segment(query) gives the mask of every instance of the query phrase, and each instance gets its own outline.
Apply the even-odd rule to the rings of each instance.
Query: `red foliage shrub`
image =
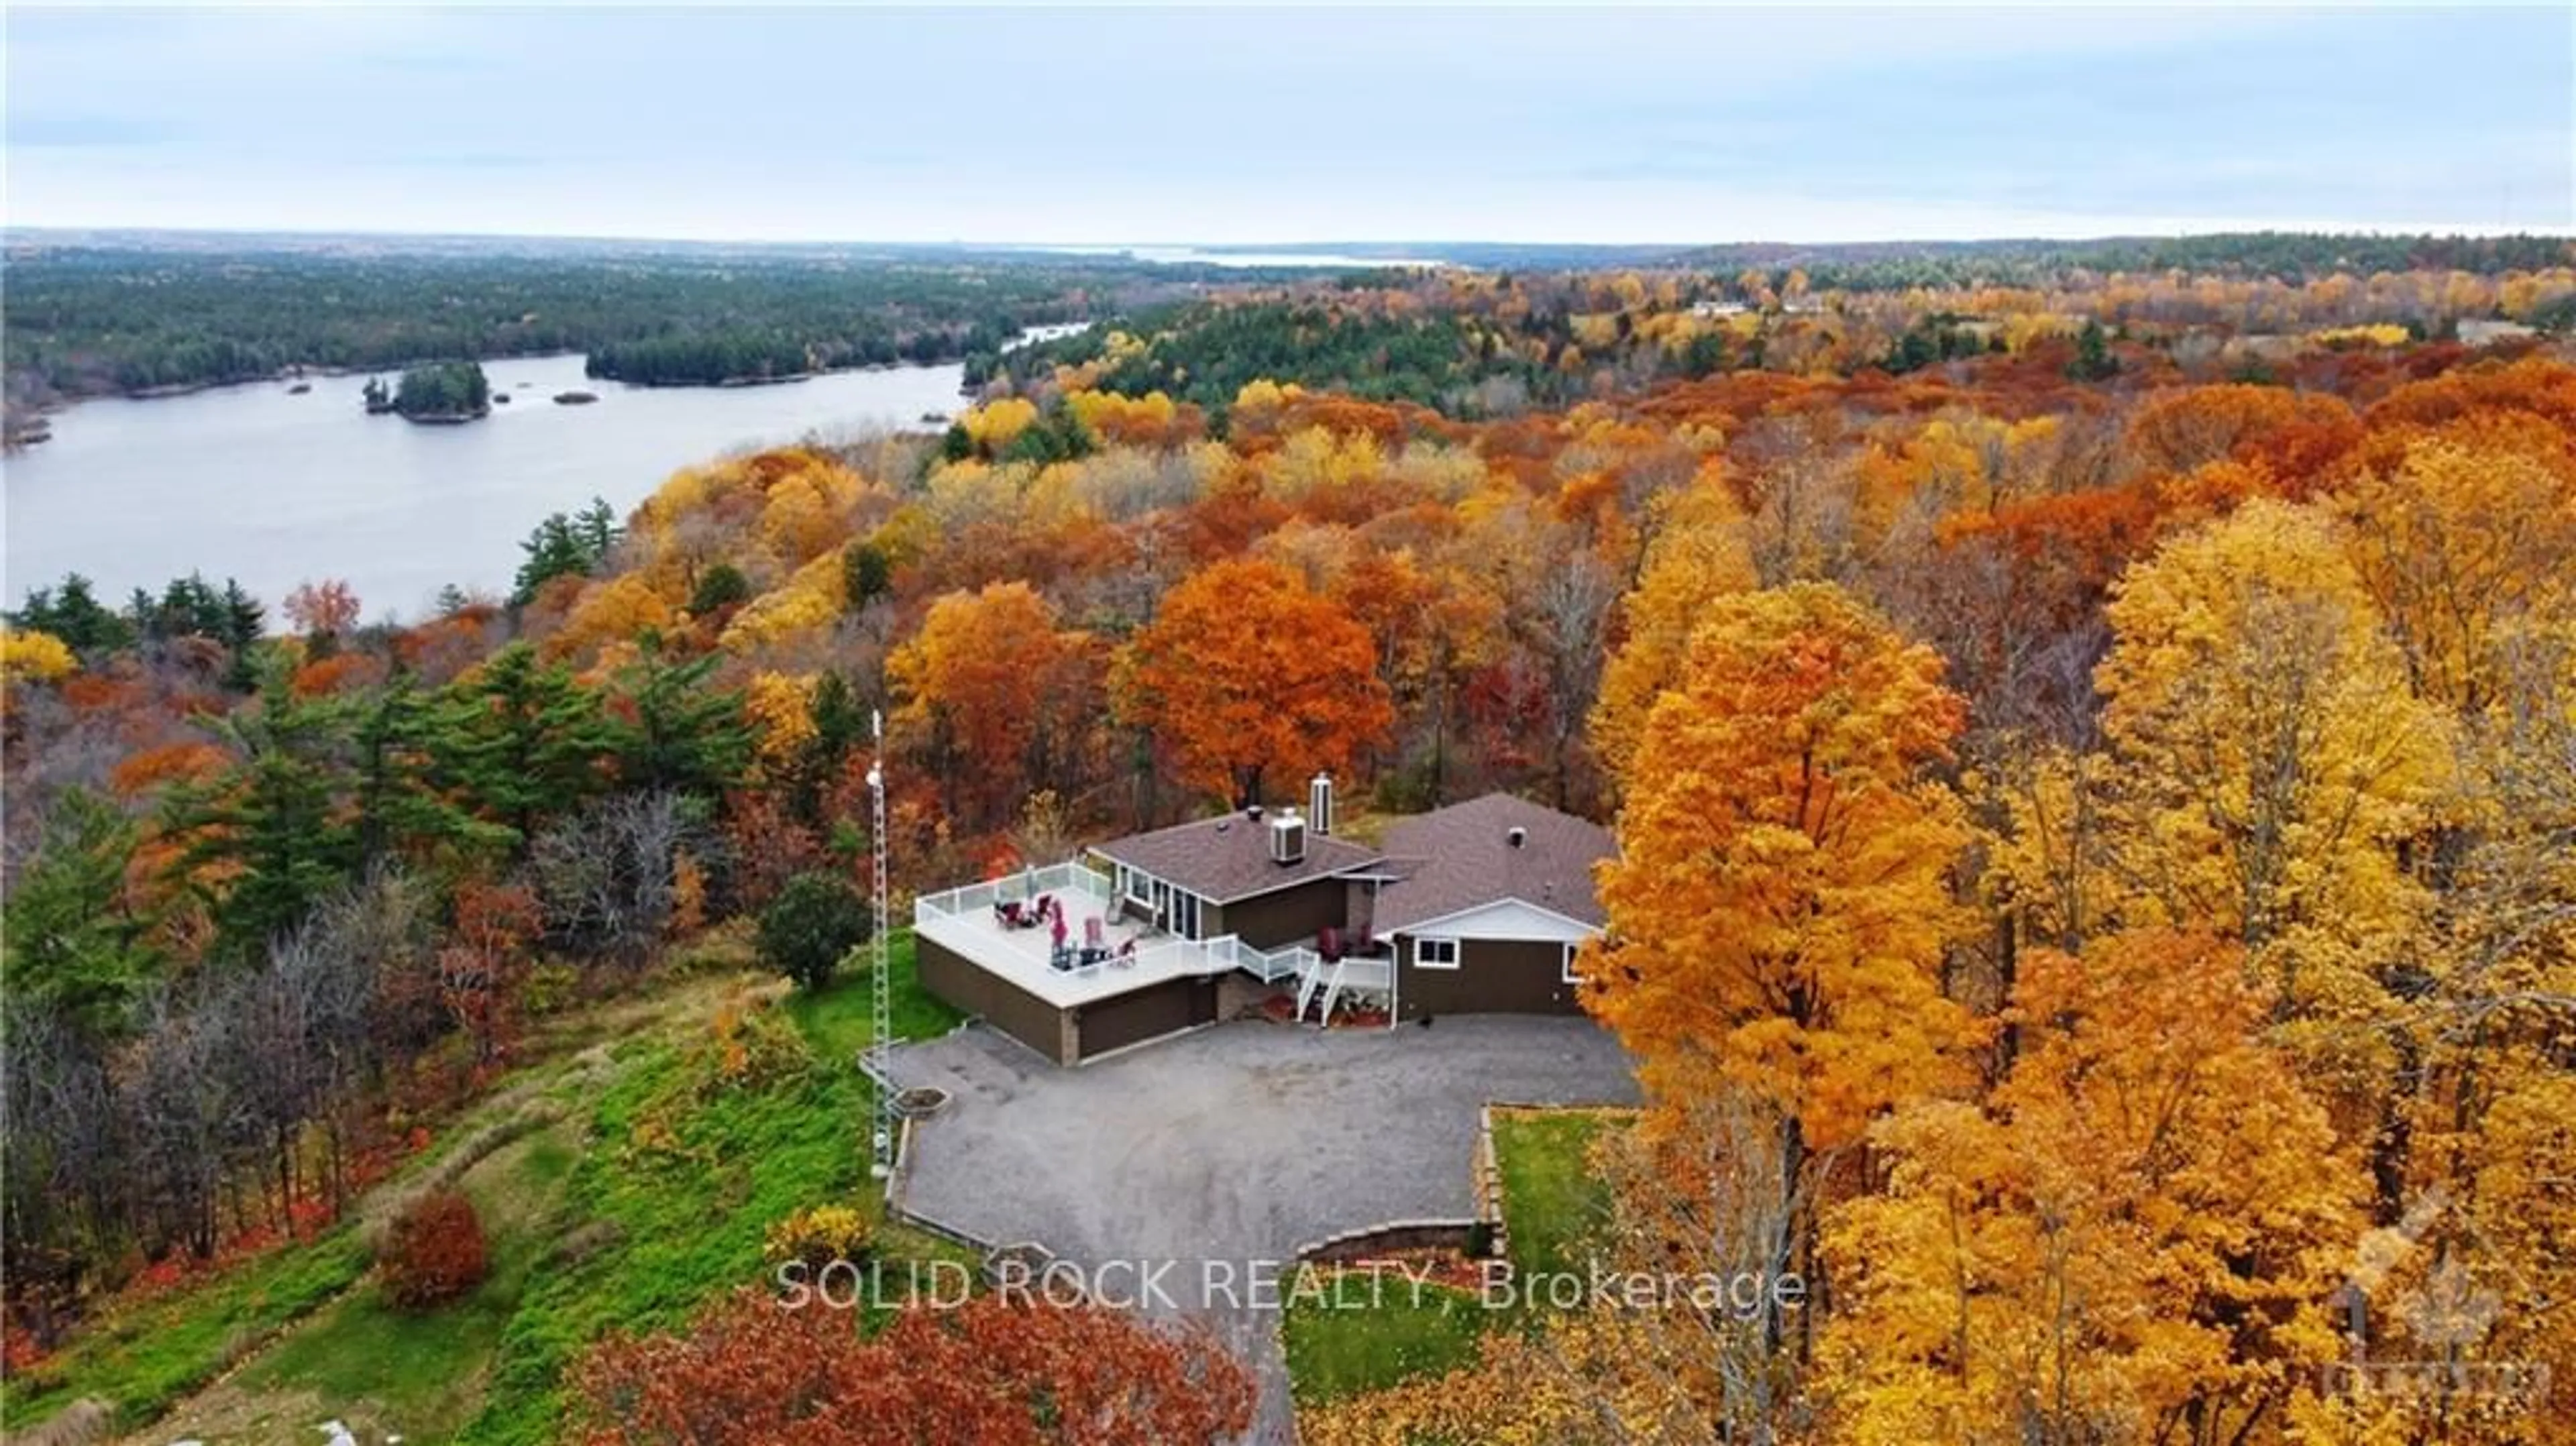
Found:
[[[411,1206],[392,1224],[378,1262],[385,1294],[397,1306],[407,1309],[429,1308],[457,1298],[481,1282],[488,1271],[487,1243],[475,1209],[464,1195],[450,1191],[430,1194]]]
[[[858,1446],[862,1443],[973,1442],[981,1446],[1116,1446],[1209,1441],[1237,1436],[1250,1426],[1254,1393],[1248,1371],[1204,1330],[1166,1330],[1119,1311],[1018,1304],[986,1295],[956,1309],[908,1308],[872,1337],[862,1338],[850,1313],[816,1303],[797,1309],[748,1290],[714,1309],[685,1337],[611,1337],[572,1372],[580,1427],[570,1439],[594,1446],[683,1441],[709,1446],[794,1441],[811,1446]]]

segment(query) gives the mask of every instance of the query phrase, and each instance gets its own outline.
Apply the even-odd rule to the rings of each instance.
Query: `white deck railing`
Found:
[[[1269,984],[1296,977],[1314,956],[1311,950],[1296,946],[1276,951],[1265,951],[1244,943],[1235,935],[1225,935],[1204,945],[1213,959],[1221,959],[1229,966],[1251,974]]]
[[[1309,951],[1298,950],[1307,956],[1297,971],[1297,1018],[1304,1019],[1308,1006],[1320,999],[1319,1022],[1329,1022],[1334,1007],[1346,995],[1371,997],[1382,1006],[1391,1006],[1394,968],[1392,958],[1348,957],[1327,961]]]
[[[1050,893],[1075,893],[1104,905],[1112,901],[1112,880],[1080,863],[1067,862],[917,897],[914,906],[916,923],[933,916],[966,914],[991,909],[997,901],[1028,900]]]
[[[1214,975],[1238,969],[1270,984],[1295,982],[1298,1018],[1320,1000],[1324,1020],[1344,996],[1367,996],[1382,1004],[1391,1003],[1394,967],[1391,958],[1348,957],[1328,962],[1311,947],[1296,945],[1264,951],[1230,934],[1203,941],[1166,937],[1142,946],[1119,966],[1148,964],[1182,973]],[[1050,893],[1074,895],[1105,906],[1113,903],[1113,880],[1079,863],[1067,862],[917,897],[913,909],[917,929],[941,920],[991,910],[998,901],[1025,901]],[[1074,972],[1086,976],[1102,967],[1094,963]]]

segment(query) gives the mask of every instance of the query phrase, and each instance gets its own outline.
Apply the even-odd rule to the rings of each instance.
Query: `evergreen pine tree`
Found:
[[[130,1006],[158,972],[158,958],[146,943],[146,923],[129,912],[125,880],[137,837],[136,827],[108,798],[76,786],[56,799],[46,815],[41,845],[20,871],[0,919],[0,962],[13,996],[53,1006],[97,1039],[121,1034]]]
[[[711,798],[734,786],[748,770],[753,752],[754,731],[737,690],[711,688],[707,682],[722,657],[714,653],[686,663],[668,663],[648,640],[644,660],[621,671],[612,685],[616,702],[615,739],[619,778],[627,787],[648,791],[665,790]]]
[[[293,698],[280,673],[273,673],[261,698],[222,721],[217,730],[243,754],[243,761],[209,784],[174,790],[166,806],[175,832],[190,838],[177,863],[190,878],[222,877],[230,881],[212,904],[220,948],[235,958],[245,957],[301,922],[315,904],[350,877],[357,859],[356,833],[344,808],[346,709],[336,702],[308,703]]]
[[[601,712],[597,695],[581,687],[564,664],[541,665],[527,643],[505,646],[473,677],[452,687],[429,738],[436,779],[476,807],[486,819],[514,829],[522,853],[543,821],[571,810],[604,786],[598,761],[612,749],[616,735]]]
[[[506,850],[516,839],[509,827],[483,821],[448,799],[436,785],[437,752],[443,733],[463,727],[467,711],[454,700],[424,695],[408,675],[388,685],[364,704],[354,728],[356,843],[361,868],[407,850],[453,846],[465,850]]]

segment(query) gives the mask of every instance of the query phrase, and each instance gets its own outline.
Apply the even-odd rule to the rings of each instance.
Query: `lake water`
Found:
[[[838,372],[791,384],[733,388],[640,388],[584,379],[581,355],[486,362],[493,388],[514,398],[485,420],[461,426],[422,425],[362,412],[362,376],[313,378],[309,394],[291,395],[285,383],[250,384],[155,400],[93,399],[51,416],[53,438],[0,461],[7,606],[77,570],[111,603],[197,569],[218,583],[231,575],[270,605],[273,624],[283,597],[302,581],[339,577],[354,587],[370,620],[392,612],[418,620],[445,583],[505,593],[521,557],[518,544],[544,515],[604,497],[623,515],[678,468],[738,448],[870,430],[919,427],[926,412],[949,416],[963,407],[959,365]],[[599,394],[594,405],[557,406],[553,394],[578,388]]]

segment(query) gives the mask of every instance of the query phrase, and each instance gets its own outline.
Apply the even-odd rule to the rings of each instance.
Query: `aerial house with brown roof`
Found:
[[[1292,996],[1297,1017],[1329,1020],[1337,1009],[1372,1007],[1393,1020],[1450,1012],[1573,1012],[1572,951],[1601,924],[1589,869],[1610,851],[1607,833],[1586,822],[1501,793],[1396,822],[1380,850],[1334,835],[1332,782],[1317,777],[1306,810],[1250,808],[1100,844],[1078,860],[923,897],[915,903],[916,951],[925,988],[1064,1065],[1217,1021],[1222,993],[1267,987]]]
[[[1593,887],[1593,866],[1614,853],[1611,837],[1601,826],[1507,794],[1497,793],[1394,822],[1387,830],[1379,881],[1373,882],[1369,924],[1391,941],[1396,1019],[1451,1013],[1578,1013],[1576,951],[1606,923]]]

